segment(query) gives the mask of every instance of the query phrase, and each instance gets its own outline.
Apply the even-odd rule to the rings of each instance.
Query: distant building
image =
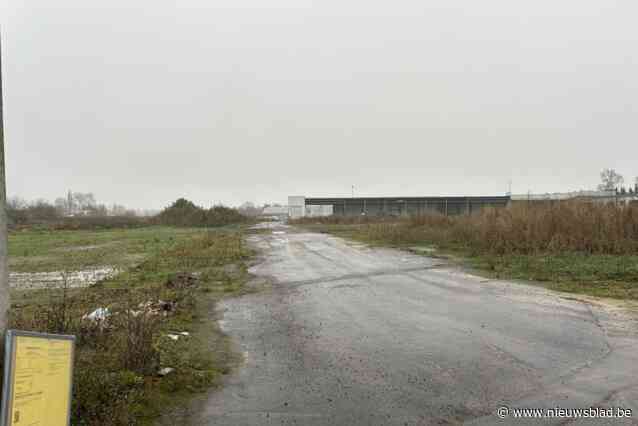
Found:
[[[302,196],[290,196],[288,206],[287,206],[289,217],[294,219],[304,217],[324,217],[334,215],[334,205],[313,205],[306,202],[306,197]]]
[[[637,194],[631,193],[620,194],[615,191],[573,191],[575,192],[536,194],[519,194],[510,196],[512,203],[539,202],[558,203],[562,201],[580,201],[584,202],[605,204],[610,203],[627,205],[638,202],[638,198]]]
[[[288,217],[289,213],[287,206],[268,206],[263,209],[261,216],[266,217],[274,218],[275,217],[279,219],[284,219]]]
[[[534,194],[530,193],[526,194],[519,194],[511,195],[511,199],[513,202],[520,201],[558,201],[579,199],[586,200],[605,201],[614,199],[616,195],[615,191],[572,191],[574,192],[558,193],[554,193]]]
[[[456,197],[363,197],[341,198],[308,198],[301,196],[290,196],[289,201],[290,218],[295,218],[311,216],[363,216],[367,215],[374,216],[415,216],[427,214],[458,215],[475,213],[486,207],[504,208],[510,203],[510,196]]]
[[[289,217],[294,219],[304,217],[306,216],[306,211],[305,207],[306,205],[305,200],[305,196],[288,196],[288,209]]]
[[[576,191],[567,193],[523,194],[502,196],[432,197],[352,197],[330,198],[313,198],[302,196],[289,196],[287,210],[290,218],[329,216],[333,215],[338,216],[415,216],[429,214],[439,214],[447,216],[474,214],[485,208],[503,208],[522,203],[553,204],[565,201],[579,201],[591,203],[612,203],[620,205],[638,204],[638,194],[632,193],[621,194],[614,191]]]

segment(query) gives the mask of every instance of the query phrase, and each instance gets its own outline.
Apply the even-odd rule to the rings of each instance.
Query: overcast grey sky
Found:
[[[638,172],[638,25],[638,3],[634,0],[479,0],[269,0],[108,0],[0,0],[5,96],[5,128],[9,195],[54,198],[69,189],[94,192],[99,200],[149,208],[161,207],[183,195],[201,204],[282,201],[290,194],[349,196],[352,183],[358,195],[493,195],[505,193],[511,177],[514,192],[563,191],[595,187],[601,167],[614,167],[630,181]]]

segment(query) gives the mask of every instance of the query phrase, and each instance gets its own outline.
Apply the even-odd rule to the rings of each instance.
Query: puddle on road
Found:
[[[61,271],[30,273],[9,273],[9,283],[11,288],[19,290],[24,290],[50,288],[63,288],[66,281],[67,287],[74,288],[87,287],[105,279],[111,278],[120,272],[120,270],[112,267],[108,266],[94,269],[78,271],[71,271],[67,272]]]

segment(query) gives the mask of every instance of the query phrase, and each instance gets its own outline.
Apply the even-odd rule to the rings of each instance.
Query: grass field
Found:
[[[95,231],[87,230],[74,231],[68,230],[30,229],[9,233],[9,264],[11,272],[43,272],[82,269],[107,265],[119,268],[127,268],[182,238],[188,238],[202,233],[202,229],[161,227],[148,227],[132,229],[116,229]]]
[[[214,320],[215,303],[222,298],[243,293],[248,279],[247,264],[253,255],[243,242],[244,229],[238,226],[213,230],[152,227],[126,230],[80,231],[49,231],[25,230],[10,234],[9,245],[11,271],[27,272],[68,271],[110,265],[123,271],[112,278],[89,287],[36,290],[12,290],[11,326],[17,329],[77,335],[77,345],[72,425],[149,425],[165,410],[218,383],[221,376],[230,371],[237,360],[226,337],[221,333]],[[94,321],[82,317],[99,308],[108,308],[108,315]],[[163,378],[157,373],[165,367],[174,370]]]

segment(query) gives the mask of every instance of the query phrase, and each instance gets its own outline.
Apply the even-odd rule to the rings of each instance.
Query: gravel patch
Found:
[[[100,281],[111,278],[121,271],[121,270],[108,266],[87,270],[66,272],[62,271],[41,272],[33,273],[14,272],[9,274],[9,283],[11,288],[23,290],[49,288],[59,288],[64,287],[65,281],[68,287],[75,288],[86,287],[94,284]]]

